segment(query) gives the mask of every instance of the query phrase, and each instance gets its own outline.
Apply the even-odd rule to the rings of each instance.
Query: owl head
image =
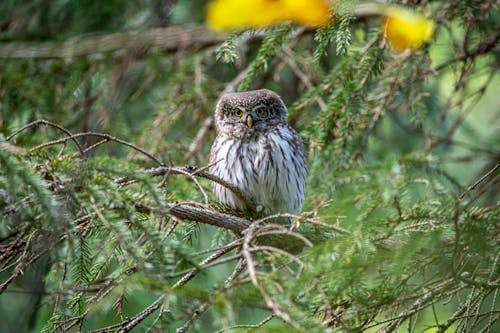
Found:
[[[216,129],[218,133],[224,133],[241,138],[254,136],[278,125],[287,123],[287,110],[281,98],[275,92],[265,89],[251,91],[227,93],[222,95],[217,103],[215,113],[215,119]]]

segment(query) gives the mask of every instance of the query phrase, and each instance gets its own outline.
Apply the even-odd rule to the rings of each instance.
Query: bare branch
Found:
[[[225,254],[239,246],[240,246],[242,240],[238,239],[238,240],[234,241],[226,246],[223,247],[202,261],[199,265],[201,267],[205,266],[213,262]],[[184,275],[181,279],[176,282],[172,288],[176,288],[183,285],[193,278],[200,270],[200,268],[196,268]],[[238,254],[237,258],[241,257]]]
[[[224,328],[221,329],[214,332],[215,333],[220,333],[228,331],[235,329],[246,328],[258,328],[262,327],[262,326],[273,318],[274,318],[274,315],[270,315],[265,318],[260,322],[256,324],[246,324],[236,325]]]
[[[181,49],[198,48],[217,44],[221,42],[225,39],[226,35],[209,30],[205,26],[197,25],[191,26],[174,26],[162,28],[158,28],[142,31],[138,30],[100,35],[79,35],[63,42],[13,42],[0,44],[0,58],[71,58],[99,53],[109,53],[124,49],[139,48],[143,48],[149,51],[162,52],[173,51]]]
[[[80,152],[80,155],[83,155],[84,153],[81,146],[78,141],[74,138],[72,133],[68,130],[62,126],[43,119],[39,119],[28,124],[17,130],[7,137],[6,140],[9,141],[11,140],[20,133],[32,127],[41,125],[50,126],[55,128],[61,131],[67,135],[75,144]]]
[[[239,235],[251,224],[251,221],[246,219],[227,214],[221,213],[215,210],[197,207],[191,204],[183,203],[170,205],[170,214],[182,220],[190,220],[224,228],[232,231]]]
[[[259,220],[254,222],[250,225],[246,231],[242,247],[242,255],[245,261],[250,279],[255,288],[259,291],[266,305],[272,312],[276,317],[287,323],[296,329],[300,331],[302,330],[298,323],[292,320],[288,313],[284,312],[281,308],[271,297],[264,288],[259,283],[257,279],[257,275],[256,266],[253,258],[251,254],[253,248],[251,244],[254,239],[259,227],[263,222],[263,220]]]
[[[127,332],[136,326],[150,315],[160,307],[164,300],[165,296],[162,295],[158,298],[146,308],[131,318],[127,318],[123,321],[118,324],[113,325],[102,328],[97,330],[91,331],[91,333],[96,333],[117,332]]]
[[[481,183],[495,172],[500,166],[500,164],[497,163],[496,165],[485,174],[482,176],[471,185],[461,194],[459,198],[461,199],[469,192],[473,190]]]
[[[256,207],[252,200],[242,191],[238,187],[227,181],[219,177],[194,167],[186,167],[182,168],[176,167],[160,166],[160,167],[152,169],[148,171],[151,175],[156,176],[164,175],[169,173],[178,174],[185,174],[187,173],[191,175],[196,176],[210,180],[219,184],[227,188],[233,192],[238,198],[242,200],[252,213],[256,212]]]
[[[64,138],[59,139],[47,142],[34,147],[29,150],[29,153],[39,149],[45,148],[52,145],[62,144],[70,140],[74,140],[79,137],[92,136],[103,138],[104,140],[116,142],[120,144],[124,145],[137,151],[146,156],[153,161],[159,165],[163,165],[163,163],[154,156],[147,152],[143,149],[133,144],[110,135],[104,133],[92,132],[85,132],[81,133],[77,133]]]

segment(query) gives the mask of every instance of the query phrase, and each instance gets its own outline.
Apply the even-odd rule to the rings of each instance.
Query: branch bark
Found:
[[[220,43],[226,38],[225,34],[215,32],[202,25],[196,25],[194,26],[173,26],[162,28],[158,28],[142,31],[138,30],[99,35],[80,35],[61,42],[18,42],[0,43],[0,58],[71,58],[99,53],[108,53],[117,51],[121,49],[138,48],[156,49],[163,52],[173,51],[181,49],[190,49],[213,45]]]
[[[249,220],[235,216],[215,211],[210,209],[198,207],[184,203],[180,204],[173,204],[170,208],[170,214],[175,217],[184,220],[189,220],[224,228],[232,231],[239,235],[253,223]]]

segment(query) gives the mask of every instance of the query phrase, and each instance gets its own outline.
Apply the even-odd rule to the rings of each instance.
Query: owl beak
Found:
[[[251,128],[253,125],[253,120],[251,116],[249,114],[246,119],[246,121],[248,128]]]

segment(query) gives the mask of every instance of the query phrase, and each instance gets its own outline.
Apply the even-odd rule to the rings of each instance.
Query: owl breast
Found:
[[[279,125],[251,139],[245,140],[235,138],[221,133],[216,139],[212,148],[211,161],[212,165],[210,171],[214,174],[236,185],[250,197],[256,205],[261,206],[264,214],[289,213],[299,213],[303,208],[306,171],[304,155],[302,145],[299,137],[295,131],[287,125]],[[236,197],[232,191],[214,182],[213,187],[214,193],[221,202],[233,208],[240,210],[248,209],[242,201]]]

